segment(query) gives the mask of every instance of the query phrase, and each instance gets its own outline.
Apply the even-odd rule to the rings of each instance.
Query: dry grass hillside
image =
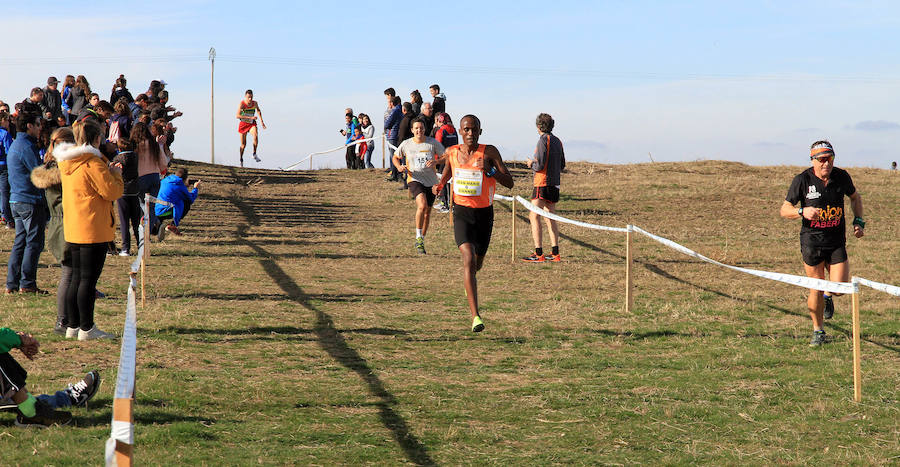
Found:
[[[183,225],[184,236],[153,244],[147,278],[147,306],[139,312],[135,459],[144,464],[636,464],[897,464],[900,454],[900,299],[868,289],[862,291],[864,402],[852,402],[849,298],[837,299],[837,314],[826,326],[833,343],[811,350],[804,290],[719,268],[680,254],[640,236],[635,237],[635,309],[624,313],[625,235],[562,226],[562,263],[537,265],[511,261],[511,205],[496,201],[493,243],[478,279],[486,331],[470,333],[458,255],[446,215],[434,211],[423,257],[414,250],[413,202],[378,170],[266,171],[184,162],[203,183],[200,198]],[[797,222],[780,219],[777,212],[797,167],[753,167],[729,161],[625,165],[569,164],[558,214],[577,220],[618,227],[631,223],[731,265],[802,275]],[[102,368],[106,382],[90,408],[74,410],[77,426],[33,432],[13,428],[11,414],[0,415],[0,447],[5,465],[99,463],[109,428],[118,343],[65,341],[52,333],[56,297],[3,297],[3,325],[33,332],[43,343],[41,356],[26,365],[35,392],[55,391],[86,368]],[[852,274],[900,285],[900,175],[873,169],[849,169],[866,205],[867,236],[848,241]],[[122,330],[128,260],[110,256],[99,287],[111,296],[98,302],[97,323],[103,330]],[[518,209],[516,259],[530,253],[530,234],[524,209]],[[499,193],[529,195],[529,177],[522,165],[513,165],[516,187]],[[54,291],[59,268],[39,269],[39,286]],[[7,252],[13,235],[0,231],[2,246]]]

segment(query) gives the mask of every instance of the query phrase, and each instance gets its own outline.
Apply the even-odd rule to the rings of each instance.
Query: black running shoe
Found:
[[[822,331],[814,331],[812,338],[810,342],[810,347],[817,347],[821,346],[826,343],[826,334],[824,330]]]
[[[88,401],[94,396],[99,388],[101,381],[99,371],[93,370],[88,373],[81,381],[69,386],[66,390],[72,402],[73,406],[86,406]]]
[[[832,319],[834,312],[834,308],[833,297],[825,295],[824,298],[824,319]]]
[[[58,411],[53,409],[43,401],[38,400],[35,404],[36,412],[35,416],[31,417],[26,417],[20,413],[16,416],[15,425],[21,427],[31,427],[44,428],[56,425],[64,426],[69,424],[72,419],[71,413],[64,411]]]

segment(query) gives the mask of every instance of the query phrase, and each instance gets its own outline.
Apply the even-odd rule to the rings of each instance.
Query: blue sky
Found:
[[[311,152],[338,146],[345,106],[372,115],[379,133],[385,105],[382,90],[392,85],[406,101],[411,90],[439,83],[448,97],[447,110],[456,119],[469,112],[481,116],[484,128],[483,142],[497,145],[506,158],[521,159],[531,154],[537,135],[533,121],[538,112],[552,113],[570,159],[617,163],[660,161],[723,159],[764,165],[805,164],[808,145],[816,139],[831,138],[838,156],[837,165],[886,167],[899,157],[894,150],[900,131],[900,63],[900,6],[891,2],[424,2],[330,3],[245,2],[155,1],[153,7],[129,8],[122,2],[89,2],[78,8],[70,2],[43,2],[39,13],[26,6],[4,6],[4,25],[11,44],[0,61],[0,100],[21,101],[33,85],[44,85],[47,75],[84,74],[104,98],[118,73],[126,73],[133,94],[143,91],[152,78],[167,80],[173,104],[187,114],[174,122],[179,129],[174,149],[179,158],[210,160],[209,46],[216,47],[215,132],[217,162],[236,164],[238,139],[234,114],[245,89],[253,88],[269,128],[261,133],[261,167],[287,166]],[[316,166],[340,166],[342,153],[316,158]],[[43,39],[48,30],[56,42]]]

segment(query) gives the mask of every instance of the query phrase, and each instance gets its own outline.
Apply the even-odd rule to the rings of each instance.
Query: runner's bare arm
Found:
[[[451,168],[449,162],[444,165],[442,174],[438,184],[432,187],[433,194],[438,195],[445,185],[449,180],[451,176]]]
[[[780,209],[780,216],[787,219],[798,219],[802,216],[798,212],[798,208],[793,205],[789,201],[785,200]],[[808,206],[803,208],[803,212],[802,217],[811,220],[818,215],[819,208],[811,207]]]
[[[493,145],[488,145],[485,149],[485,159],[489,162],[484,166],[483,170],[487,171],[491,170],[490,167],[496,167],[497,171],[493,176],[500,184],[508,188],[513,188],[514,184],[514,181],[505,164],[498,150]]]
[[[860,194],[858,190],[851,196],[850,194],[851,208],[855,217],[863,218],[863,210],[862,199]],[[857,224],[853,224],[854,234],[857,238],[861,238],[864,234],[864,228]]]
[[[399,151],[395,151],[393,156],[392,157],[391,161],[393,165],[397,170],[401,172],[405,172],[406,167],[402,163],[400,157],[400,151],[398,150]]]
[[[266,126],[263,120],[262,113],[258,103],[256,103],[256,110],[259,121],[263,129],[266,129]]]
[[[243,110],[240,104],[236,114],[236,118],[243,121],[242,110]]]

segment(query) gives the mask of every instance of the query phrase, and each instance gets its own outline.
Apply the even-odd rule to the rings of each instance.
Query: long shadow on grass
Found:
[[[409,460],[418,465],[435,465],[430,457],[425,446],[411,433],[406,422],[392,407],[398,404],[395,396],[387,391],[384,384],[358,352],[348,345],[341,332],[336,329],[330,315],[315,307],[311,301],[315,298],[306,294],[302,289],[272,258],[277,257],[246,238],[249,225],[239,225],[237,229],[237,237],[244,240],[245,244],[260,256],[259,262],[270,277],[293,301],[316,314],[316,323],[313,330],[321,347],[333,358],[346,368],[355,372],[368,386],[370,394],[380,399],[376,404],[381,421],[402,449]],[[253,208],[236,194],[231,197],[231,202],[243,213],[250,224],[260,226],[260,221]],[[297,214],[294,219],[302,221],[302,214]]]

